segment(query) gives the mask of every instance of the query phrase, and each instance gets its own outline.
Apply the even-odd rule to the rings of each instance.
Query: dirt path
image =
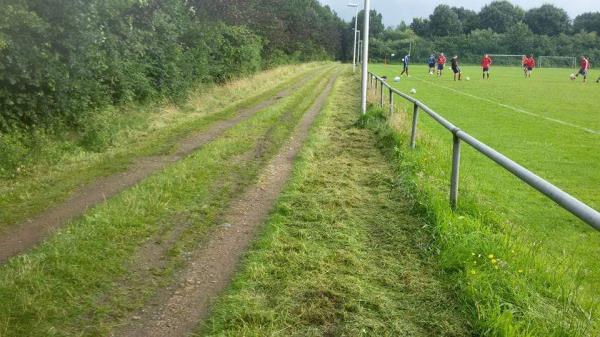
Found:
[[[184,139],[179,143],[174,155],[138,158],[133,165],[125,171],[109,176],[101,178],[79,189],[69,198],[64,202],[45,211],[37,216],[17,225],[11,226],[0,232],[0,263],[32,247],[46,238],[54,231],[68,221],[83,214],[90,208],[128,188],[135,185],[145,178],[171,164],[184,158],[204,145],[215,139],[229,129],[250,118],[260,111],[265,109],[275,104],[280,100],[291,95],[316,75],[311,72],[296,84],[278,93],[273,97],[254,106],[240,111],[236,116],[230,119],[217,122],[208,129]]]
[[[208,314],[212,303],[225,288],[233,276],[243,253],[245,252],[260,226],[266,219],[282,189],[291,175],[295,158],[307,137],[311,126],[318,114],[322,109],[338,75],[331,78],[326,88],[307,112],[296,127],[289,141],[285,143],[280,151],[270,162],[260,176],[257,184],[251,187],[228,207],[223,224],[215,229],[203,246],[195,252],[190,263],[178,277],[174,285],[161,291],[151,302],[151,307],[145,309],[131,318],[122,331],[118,332],[115,336],[140,337],[161,337],[184,336],[193,331]]]

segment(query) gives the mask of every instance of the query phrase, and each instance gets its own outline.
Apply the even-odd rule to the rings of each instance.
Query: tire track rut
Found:
[[[259,177],[258,182],[249,188],[225,210],[224,224],[214,229],[204,244],[193,253],[191,261],[178,277],[171,287],[165,288],[154,297],[149,308],[145,308],[127,321],[121,331],[117,331],[113,336],[134,337],[166,337],[185,336],[192,332],[209,313],[212,303],[227,286],[232,278],[243,255],[254,238],[260,227],[266,220],[278,197],[292,173],[295,158],[309,134],[311,126],[324,105],[338,76],[333,74],[325,89],[306,112],[294,130],[290,138],[268,164]]]
[[[76,190],[66,201],[59,204],[22,223],[10,226],[0,232],[0,265],[10,258],[27,250],[41,242],[68,221],[82,215],[90,208],[103,202],[124,190],[137,184],[152,174],[186,157],[208,143],[217,138],[229,129],[249,119],[258,112],[274,105],[282,99],[288,97],[316,76],[315,72],[310,72],[299,82],[279,92],[272,97],[249,108],[243,109],[233,118],[216,122],[207,130],[197,133],[180,141],[174,154],[161,156],[144,157],[137,159],[126,171],[100,178],[95,181]]]

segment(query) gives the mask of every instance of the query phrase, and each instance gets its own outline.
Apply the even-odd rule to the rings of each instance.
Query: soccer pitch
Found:
[[[568,78],[576,69],[536,69],[531,79],[525,79],[519,67],[492,67],[491,80],[482,80],[481,67],[463,66],[463,81],[454,82],[452,71],[447,67],[442,78],[428,75],[427,66],[412,66],[410,76],[392,85],[405,93],[416,88],[415,97],[465,131],[504,154],[596,209],[600,211],[600,110],[599,106],[600,86],[595,81],[600,72],[593,72],[586,85]],[[586,304],[600,301],[600,234],[574,216],[561,209],[513,176],[494,165],[491,161],[465,145],[463,149],[461,169],[461,195],[473,199],[482,210],[493,210],[507,225],[504,230],[533,246],[546,263],[547,269],[565,282],[577,285]],[[420,115],[419,132],[437,140],[447,153],[448,162],[432,163],[431,172],[433,176],[449,177],[452,136],[425,114]],[[390,84],[402,70],[400,65],[372,65],[369,70],[380,76],[386,75]],[[410,104],[396,97],[397,105],[412,111]]]

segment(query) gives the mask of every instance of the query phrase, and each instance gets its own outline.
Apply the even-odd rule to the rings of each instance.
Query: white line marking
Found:
[[[465,96],[495,104],[496,104],[504,108],[532,116],[540,118],[563,125],[568,126],[582,130],[593,134],[600,135],[600,131],[595,130],[560,120],[548,117],[524,110],[524,109],[501,103],[497,101],[481,97],[474,95],[452,88],[444,86],[434,83],[418,78],[414,77],[416,79],[423,82],[464,95]]]

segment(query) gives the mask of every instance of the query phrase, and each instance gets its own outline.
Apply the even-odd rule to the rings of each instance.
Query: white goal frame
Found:
[[[519,60],[515,63],[515,66],[519,66],[520,67],[522,66],[522,62],[523,56],[528,55],[526,54],[493,54],[489,53],[488,55],[491,57],[493,62],[494,62],[496,58],[514,58]]]
[[[538,60],[538,64],[539,68],[545,67],[544,66],[544,61],[548,59],[561,60],[571,61],[570,63],[572,68],[576,68],[577,66],[577,58],[573,56],[539,56]]]

